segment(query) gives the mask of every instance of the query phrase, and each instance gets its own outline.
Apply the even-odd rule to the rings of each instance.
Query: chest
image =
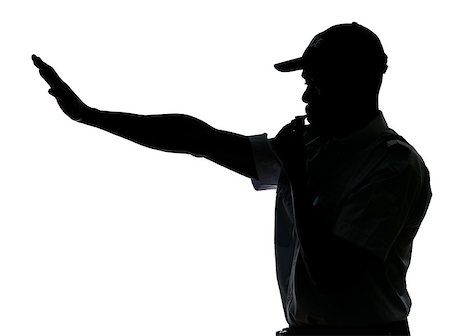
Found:
[[[310,196],[310,201],[314,211],[317,220],[329,225],[335,222],[339,214],[342,205],[352,192],[362,186],[369,180],[371,175],[378,165],[382,162],[384,155],[383,147],[376,144],[358,152],[346,153],[342,153],[335,147],[331,146],[322,148],[316,151],[311,150],[308,154],[307,167],[307,191]]]

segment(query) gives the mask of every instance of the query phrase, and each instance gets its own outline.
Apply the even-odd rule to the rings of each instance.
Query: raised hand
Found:
[[[81,121],[83,117],[90,109],[87,105],[83,103],[67,84],[62,80],[51,66],[42,61],[42,59],[33,54],[32,57],[34,64],[39,70],[39,72],[43,79],[49,84],[50,88],[48,91],[50,95],[54,96],[64,113],[72,119],[76,121]]]

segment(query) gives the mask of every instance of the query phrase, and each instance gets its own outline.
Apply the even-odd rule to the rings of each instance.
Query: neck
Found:
[[[380,111],[378,110],[378,106],[373,106],[370,108],[364,108],[350,109],[342,113],[342,117],[337,122],[332,131],[332,136],[340,138],[351,134],[355,132],[364,127],[372,121],[375,117],[379,115]]]

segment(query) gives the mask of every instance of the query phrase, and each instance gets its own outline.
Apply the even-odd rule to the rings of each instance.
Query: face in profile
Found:
[[[302,77],[305,79],[306,89],[302,97],[303,102],[307,104],[306,109],[307,119],[313,128],[320,134],[325,135],[329,135],[333,134],[333,130],[339,121],[340,107],[344,98],[340,93],[341,87],[337,81],[331,76],[324,77],[307,70],[303,70]]]
[[[333,70],[319,72],[312,69],[304,69],[302,75],[307,86],[302,98],[303,102],[307,104],[306,109],[307,119],[317,133],[324,136],[341,136],[347,134],[351,130],[356,128],[377,109],[375,102],[378,94],[376,88],[372,84],[373,80],[363,74],[361,76],[349,71],[337,70]]]

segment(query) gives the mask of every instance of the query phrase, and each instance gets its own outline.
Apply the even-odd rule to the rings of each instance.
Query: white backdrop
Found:
[[[2,96],[1,148],[0,289],[0,335],[155,335],[159,334],[216,335],[271,335],[286,326],[276,281],[273,245],[274,191],[254,192],[250,180],[203,159],[151,150],[95,128],[73,122],[59,108],[31,60],[33,52],[49,63],[86,103],[99,109],[145,114],[182,113],[194,116],[218,128],[246,135],[264,133],[273,136],[296,115],[305,114],[301,96],[305,88],[300,73],[278,73],[272,64],[299,56],[315,34],[335,24],[355,21],[371,29],[380,37],[389,59],[380,97],[380,107],[389,125],[413,144],[430,169],[434,196],[429,211],[415,240],[407,282],[413,304],[409,319],[413,336],[444,334],[448,308],[448,218],[445,209],[450,184],[446,173],[450,168],[446,159],[449,67],[448,32],[450,27],[444,1],[219,1],[181,0],[151,1],[17,1],[0,4],[2,41],[0,87]]]

